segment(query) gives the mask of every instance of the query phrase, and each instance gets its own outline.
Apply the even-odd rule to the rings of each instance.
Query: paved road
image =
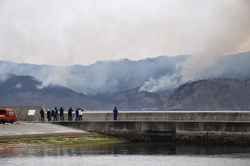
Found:
[[[58,136],[77,135],[86,135],[90,133],[82,130],[76,129],[74,129],[69,127],[63,126],[58,125],[49,123],[23,123],[17,124],[13,123],[15,124],[1,124],[0,127],[0,139],[22,138],[29,138],[54,136]]]

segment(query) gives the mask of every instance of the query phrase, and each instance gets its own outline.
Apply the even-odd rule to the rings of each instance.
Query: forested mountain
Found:
[[[45,87],[46,86],[55,84],[63,86],[73,90],[77,92],[82,93],[89,95],[93,95],[97,93],[111,93],[123,91],[141,86],[147,81],[151,78],[155,79],[159,79],[163,75],[167,74],[172,74],[174,71],[176,66],[186,61],[189,56],[187,55],[180,55],[171,57],[163,56],[136,61],[132,61],[127,59],[123,59],[118,61],[100,61],[88,66],[79,65],[67,66],[63,67],[57,66],[42,65],[26,64],[25,63],[19,64],[11,62],[1,61],[0,60],[0,80],[5,80],[6,78],[1,75],[1,74],[10,73],[17,75],[29,75],[35,77],[43,82],[41,86]]]
[[[210,79],[206,80],[202,80],[183,84],[176,89],[168,98],[165,104],[166,109],[173,110],[250,110],[250,79],[238,80],[240,79]]]
[[[129,110],[140,110],[146,107],[163,107],[163,101],[160,100],[160,95],[156,93],[142,92],[138,93],[139,88],[135,88],[130,90],[109,94],[99,93],[93,96],[87,96],[81,93],[78,93],[72,90],[62,86],[56,85],[49,85],[45,87],[41,87],[42,82],[35,78],[30,76],[23,76],[9,75],[7,80],[1,83],[0,84],[0,106],[14,106],[37,105],[45,105],[49,109],[56,107],[62,107],[66,109],[70,107],[76,108],[79,107],[89,110],[112,110],[115,105],[120,109]]]
[[[77,65],[61,67],[57,66],[27,64],[23,63],[21,64],[10,62],[0,61],[0,105],[4,106],[13,105],[46,105],[47,108],[58,107],[72,108],[80,107],[91,110],[109,110],[116,106],[120,109],[129,110],[139,110],[143,108],[156,107],[160,109],[173,110],[223,110],[228,109],[232,110],[250,109],[248,105],[249,93],[248,89],[250,74],[250,52],[236,54],[224,55],[211,59],[208,66],[206,61],[201,59],[197,60],[196,57],[189,55],[183,55],[172,57],[163,56],[136,61],[125,59],[117,61],[97,62],[89,66]]]

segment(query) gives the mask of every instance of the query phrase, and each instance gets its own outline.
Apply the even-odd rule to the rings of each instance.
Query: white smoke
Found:
[[[217,61],[221,55],[223,55],[237,52],[240,47],[245,43],[250,35],[250,1],[242,0],[235,4],[232,4],[220,10],[215,11],[212,17],[214,21],[205,28],[200,32],[207,34],[204,39],[204,45],[192,56],[181,66],[182,70],[172,75],[167,75],[156,80],[152,79],[144,83],[140,90],[141,91],[145,90],[151,92],[156,92],[160,90],[172,90],[178,86],[188,81],[194,81],[198,75],[202,73],[205,74],[206,69],[214,65]],[[182,78],[179,81],[174,78]],[[197,35],[202,35],[197,32],[196,36]]]
[[[180,63],[175,66],[175,72],[171,74],[169,72],[167,75],[163,76],[156,80],[151,77],[150,78],[148,82],[147,80],[141,88],[140,86],[139,92],[142,91],[154,92],[161,91],[171,90],[178,86],[181,83],[179,82],[180,76],[180,72],[182,64],[183,63]]]
[[[23,85],[20,83],[19,83],[14,87],[17,88],[21,88]]]
[[[177,64],[181,63],[187,59],[188,55],[184,56],[176,56],[172,57],[162,56],[156,58],[148,59],[137,61],[131,61],[127,59],[122,60],[118,61],[114,61],[98,62],[92,65],[87,66],[77,65],[65,67],[60,67],[45,65],[19,64],[14,63],[10,62],[0,62],[0,67],[2,70],[0,71],[0,78],[4,81],[8,78],[1,74],[2,73],[12,73],[16,75],[29,75],[39,79],[38,81],[42,83],[36,87],[39,89],[41,89],[47,86],[60,85],[85,94],[94,94],[100,92],[115,92],[129,89],[141,86],[143,83],[151,77],[154,78],[159,78],[166,71],[171,75],[176,67]]]
[[[53,68],[49,71],[48,72],[46,76],[41,78],[41,75],[40,78],[42,82],[42,84],[37,86],[38,89],[41,89],[50,85],[58,85],[62,86],[67,87],[67,78],[69,74],[68,75],[68,70],[63,67],[57,67]]]
[[[146,1],[134,0],[83,0],[23,0],[19,1],[7,0],[0,0],[0,59],[15,62],[22,62],[34,64],[46,64],[60,66],[67,66],[76,64],[89,65],[101,60],[105,60],[122,59],[127,58],[133,60],[143,59],[147,57],[155,57],[161,55],[175,56],[176,55],[191,54],[195,51],[201,51],[209,45],[209,43],[204,43],[206,39],[218,36],[229,29],[237,29],[238,22],[234,22],[238,14],[237,4],[242,2],[238,0],[191,0],[187,1],[183,0],[144,0]],[[215,13],[216,17],[209,16],[213,13],[214,8],[220,8],[225,6],[225,11]],[[223,36],[222,40],[228,40],[227,36]],[[248,21],[239,19],[240,23]],[[237,15],[226,14],[230,12]],[[232,8],[226,6],[232,4]],[[233,23],[230,22],[232,18]]]

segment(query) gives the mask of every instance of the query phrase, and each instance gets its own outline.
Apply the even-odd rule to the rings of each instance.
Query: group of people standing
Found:
[[[52,108],[51,112],[49,108],[47,112],[47,117],[48,121],[52,121],[50,120],[55,121],[57,121],[58,117],[58,113],[60,113],[60,120],[63,121],[64,121],[64,109],[61,107],[59,110],[59,112],[56,106],[55,108]]]
[[[48,121],[57,121],[58,110],[56,106],[50,113],[50,109],[48,109],[47,113],[47,117]],[[77,108],[75,111],[76,116],[75,117],[75,121],[82,120],[83,109],[81,108]],[[60,121],[64,121],[64,110],[62,106],[59,110],[60,116]],[[68,111],[68,121],[72,121],[72,118],[73,110],[71,106],[70,109]],[[115,106],[113,112],[114,116],[114,120],[117,120],[117,117],[118,111],[116,107]],[[41,117],[41,121],[44,122],[45,122],[44,117],[44,111],[42,107],[40,111]]]
[[[58,119],[58,113],[60,116],[60,121],[64,121],[64,110],[62,106],[59,110],[59,112],[56,106],[55,108],[52,108],[52,110],[48,109],[47,113],[47,117],[48,121],[57,121]],[[78,120],[82,120],[82,115],[83,109],[81,108],[77,108],[75,112],[76,116],[75,120],[78,121]],[[73,110],[71,106],[70,109],[68,111],[68,121],[72,121],[72,118]],[[41,121],[44,122],[45,122],[44,115],[45,113],[42,107],[40,111],[41,117]]]
[[[75,121],[82,120],[82,116],[83,110],[82,108],[78,108],[75,110],[76,118],[75,116]],[[70,109],[68,111],[68,121],[72,121],[72,116],[73,110],[71,106]]]

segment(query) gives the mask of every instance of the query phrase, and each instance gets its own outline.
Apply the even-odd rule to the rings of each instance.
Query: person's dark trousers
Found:
[[[79,115],[79,120],[82,120],[82,115]]]
[[[63,120],[64,122],[64,115],[62,114],[60,114],[60,120],[62,121]]]
[[[114,114],[114,120],[117,120],[117,114]]]
[[[41,121],[44,122],[45,122],[44,117],[44,115],[41,115]]]
[[[57,121],[57,114],[55,114],[54,117],[54,121]]]
[[[69,115],[68,117],[68,121],[72,121],[72,115]]]

